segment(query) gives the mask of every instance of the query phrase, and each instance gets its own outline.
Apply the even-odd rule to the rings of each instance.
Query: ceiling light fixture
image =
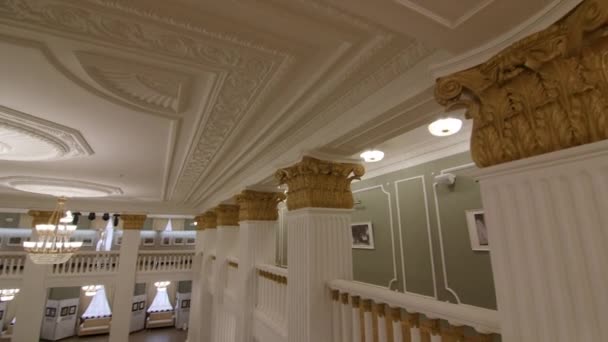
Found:
[[[24,250],[28,253],[31,260],[36,264],[61,264],[67,262],[71,257],[82,245],[83,241],[70,241],[70,237],[76,229],[76,225],[72,224],[74,217],[70,211],[64,211],[65,205],[65,198],[59,197],[56,208],[51,215],[47,224],[36,224],[35,231],[38,241],[27,241],[23,242]]]
[[[384,152],[383,152],[379,150],[368,150],[360,154],[360,157],[366,162],[376,162],[381,161],[384,157]]]
[[[0,291],[0,301],[3,302],[9,301],[13,300],[16,294],[21,290],[17,289],[3,289],[1,290]]]
[[[461,119],[450,117],[445,117],[447,118],[442,118],[435,121],[429,124],[428,129],[432,135],[441,137],[446,136],[452,135],[458,132],[461,128],[463,123]]]

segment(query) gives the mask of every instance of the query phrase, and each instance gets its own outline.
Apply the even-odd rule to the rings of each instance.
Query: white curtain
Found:
[[[173,230],[171,218],[170,220],[169,218],[166,226],[164,230],[164,231],[169,232]]]
[[[100,237],[97,243],[96,248],[97,251],[110,251],[111,249],[112,244],[113,240],[113,232],[114,230],[113,221],[111,217],[107,222],[105,230],[102,232]]]
[[[157,293],[151,305],[146,312],[169,311],[173,310],[173,305],[171,305],[167,291],[167,288],[157,288]]]
[[[90,318],[108,316],[112,314],[107,298],[104,286],[100,286],[102,287],[97,291],[89,305],[83,315],[83,318]]]

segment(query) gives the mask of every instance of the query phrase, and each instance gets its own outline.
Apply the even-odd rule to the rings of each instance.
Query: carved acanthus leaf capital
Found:
[[[240,194],[236,196],[236,200],[239,206],[239,221],[251,220],[268,221],[274,221],[278,219],[278,212],[277,205],[280,201],[284,200],[286,196],[281,193],[265,192],[261,192],[249,190],[245,190]]]
[[[215,212],[217,216],[217,226],[238,226],[239,216],[239,205],[231,205],[223,204],[215,207]]]
[[[608,37],[603,33],[608,23],[608,2],[600,0],[586,0],[561,20],[549,27],[517,42],[481,65],[438,79],[435,90],[437,101],[449,109],[467,107],[467,118],[474,120],[471,141],[472,157],[478,166],[485,167],[559,150],[608,138]]]
[[[288,188],[287,199],[287,206],[289,210],[311,207],[352,209],[353,205],[353,199],[350,185],[353,179],[358,179],[365,174],[365,169],[361,164],[347,163],[338,163],[320,160],[310,157],[304,157],[302,161],[290,167],[279,169],[275,174],[276,179],[282,184],[287,184]]]
[[[217,226],[217,216],[214,210],[210,210],[197,217],[197,224],[199,227],[199,229],[215,229]]]
[[[141,230],[143,227],[144,223],[146,219],[146,215],[140,214],[121,214],[120,217],[121,222],[122,220],[123,226],[123,230]]]

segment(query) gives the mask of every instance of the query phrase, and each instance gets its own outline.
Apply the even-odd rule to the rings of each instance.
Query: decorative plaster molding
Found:
[[[193,77],[179,72],[137,62],[105,55],[81,51],[77,51],[75,54],[83,68],[91,78],[103,88],[120,99],[134,105],[139,106],[147,110],[168,114],[179,114],[187,109]]]
[[[462,24],[467,21],[489,5],[495,1],[493,0],[481,0],[473,7],[466,11],[462,15],[455,19],[450,19],[442,16],[432,11],[421,5],[417,4],[413,1],[409,0],[393,0],[398,3],[440,24],[452,30],[458,28]]]
[[[0,159],[29,161],[36,160],[52,160],[65,159],[93,155],[93,151],[84,138],[77,130],[0,105],[0,148],[4,147],[0,154]],[[28,147],[29,145],[42,153],[34,154]]]
[[[123,193],[120,188],[100,184],[69,179],[61,179],[37,177],[18,176],[0,178],[0,184],[17,190],[60,197],[104,197],[118,195]]]

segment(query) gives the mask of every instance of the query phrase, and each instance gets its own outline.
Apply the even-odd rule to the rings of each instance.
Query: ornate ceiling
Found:
[[[140,0],[0,0],[0,48],[3,52],[0,87],[0,178],[20,176],[99,184],[121,190],[102,200],[84,199],[75,202],[85,210],[132,210],[167,213],[198,213],[267,178],[275,169],[298,159],[303,153],[315,150],[344,157],[413,129],[431,120],[440,110],[433,100],[431,65],[444,62],[460,52],[504,34],[537,13],[557,4],[539,0],[467,0],[458,6],[440,1],[397,0],[369,1],[274,0],[203,2],[191,0],[162,1]],[[46,206],[44,199],[5,188],[4,205]],[[15,118],[26,118],[36,129],[34,134],[22,134]],[[504,14],[492,26],[492,14]],[[61,138],[49,138],[50,129],[59,134]],[[504,7],[519,4],[518,12]],[[14,145],[29,146],[19,152]]]

